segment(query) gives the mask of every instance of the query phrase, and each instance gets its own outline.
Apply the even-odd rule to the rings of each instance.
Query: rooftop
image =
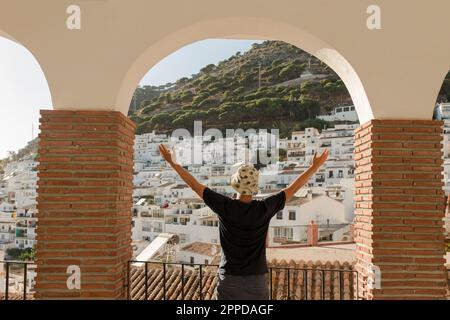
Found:
[[[356,259],[355,253],[356,245],[354,244],[338,244],[332,245],[317,246],[311,247],[311,246],[288,248],[289,247],[277,248],[267,248],[266,252],[268,260],[288,260],[294,258],[297,260],[311,261],[337,261],[341,263],[347,262],[352,264]]]
[[[205,242],[200,242],[196,241],[188,244],[182,247],[181,250],[195,253],[203,255],[211,256],[212,257],[220,253],[221,246],[218,244],[209,243]]]

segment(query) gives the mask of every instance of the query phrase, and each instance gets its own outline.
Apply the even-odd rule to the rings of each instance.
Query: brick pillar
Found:
[[[318,244],[318,225],[313,221],[311,221],[309,225],[307,227],[307,244],[310,246],[317,246]]]
[[[125,297],[124,282],[126,271],[126,262],[132,257],[131,240],[131,224],[134,124],[119,112],[93,111],[41,111],[41,132],[39,136],[38,213],[36,258],[37,264],[36,299],[69,298],[96,299],[119,299]],[[79,266],[81,273],[81,289],[69,290],[66,283],[69,276],[66,269],[72,265]]]
[[[443,227],[444,205],[442,166],[442,121],[402,120],[372,120],[355,131],[355,161],[356,165],[355,178],[355,229],[357,262],[356,267],[359,273],[360,297],[368,299],[443,299],[445,294],[444,239]],[[367,283],[379,279],[372,289]]]

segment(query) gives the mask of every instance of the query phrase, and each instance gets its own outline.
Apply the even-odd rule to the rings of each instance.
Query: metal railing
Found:
[[[218,265],[214,264],[208,264],[150,261],[133,261],[128,261],[126,285],[127,299],[132,300],[171,300],[175,299],[188,300],[205,300],[214,299],[216,292],[212,293],[216,286]],[[266,280],[270,300],[359,300],[358,290],[359,284],[358,274],[356,270],[343,268],[339,269],[308,267],[302,268],[278,266],[269,266]],[[211,268],[216,269],[211,272]]]
[[[13,297],[16,300],[27,300],[28,296],[26,295],[31,295],[33,293],[28,290],[27,291],[28,273],[30,270],[30,266],[35,266],[35,262],[13,261],[0,261],[0,265],[4,271],[4,279],[0,274],[0,280],[3,280],[4,286],[0,286],[0,300],[8,300]],[[18,275],[20,279],[22,277],[23,289],[19,292],[10,293],[10,284],[13,282],[11,278],[12,274]]]
[[[218,264],[210,264],[149,261],[127,261],[125,285],[128,300],[171,300],[175,299],[190,300],[210,300],[215,299],[216,291]],[[307,267],[277,266],[268,266],[268,272],[266,276],[269,300],[359,300],[359,281],[357,271],[349,267],[335,268]],[[30,266],[35,266],[35,262],[11,261],[0,261],[0,265],[4,268],[4,287],[0,285],[0,300],[26,300],[32,297],[32,290],[28,286]],[[23,285],[20,291],[10,292],[11,277],[12,273]]]

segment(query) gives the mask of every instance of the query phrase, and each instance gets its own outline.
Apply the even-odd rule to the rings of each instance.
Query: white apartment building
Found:
[[[145,199],[141,199],[133,206],[132,213],[132,240],[143,240],[152,241],[161,233],[177,234],[181,244],[196,241],[214,243],[219,243],[218,222],[218,216],[207,207],[200,198],[190,198],[188,199],[178,199],[176,203],[170,205],[162,208],[158,205],[147,204]]]
[[[287,138],[279,138],[278,141],[278,148],[281,149],[287,149],[288,147],[289,139]]]
[[[353,140],[354,130],[360,125],[356,124],[352,124],[348,125],[337,125],[332,128],[324,129],[321,133],[315,128],[308,128],[304,131],[298,132],[293,132],[288,146],[287,161],[297,162],[301,164],[305,163],[309,163],[315,152],[319,152],[326,148],[329,150],[329,159],[349,160],[353,160]]]
[[[287,161],[302,163],[309,161],[319,147],[319,143],[320,135],[319,131],[315,128],[306,128],[305,131],[296,131],[292,132],[291,140],[288,142],[287,155]]]
[[[0,212],[14,213],[15,207],[13,204],[7,202],[3,202],[1,203],[0,204]]]
[[[37,210],[34,205],[31,205],[27,208],[23,208],[17,209],[16,216],[16,224],[15,243],[16,247],[21,249],[28,248],[34,248],[36,241],[36,234],[37,214]]]
[[[278,134],[261,130],[250,130],[244,131],[236,131],[232,137],[219,137],[209,136],[190,138],[185,138],[173,141],[176,145],[176,156],[179,163],[190,166],[202,164],[207,165],[224,165],[222,164],[232,165],[243,162],[251,162],[256,163],[257,159],[262,159],[264,156],[264,163],[276,161],[279,146],[286,150],[287,147],[287,140],[278,140]]]
[[[359,122],[359,119],[356,111],[354,106],[343,106],[341,107],[337,107],[333,109],[330,113],[324,115],[320,115],[316,118],[321,119],[325,121],[331,122],[338,121],[342,121]]]
[[[14,161],[7,164],[4,169],[4,176],[7,177],[13,175],[18,172],[27,171],[31,171],[36,167],[38,163],[36,162],[32,156],[27,156],[18,161]]]
[[[0,202],[3,201],[7,200],[7,183],[5,180],[4,182],[1,176],[0,177]]]
[[[349,160],[353,161],[353,152],[354,148],[353,144],[354,140],[354,130],[359,127],[359,124],[347,124],[343,125],[335,125],[335,127],[325,129],[321,132],[320,137],[319,152],[326,148],[329,150],[329,158],[332,159]]]
[[[3,192],[7,195],[8,201],[15,204],[17,208],[23,207],[35,203],[37,195],[36,188],[37,190],[37,172],[35,168],[39,164],[30,156],[20,160],[12,162],[5,166],[5,172],[2,180],[4,185]]]
[[[6,202],[1,202],[0,205],[0,251],[14,246],[15,235],[16,221],[14,214],[14,209],[15,211],[14,205]]]
[[[170,213],[166,214],[166,232],[178,234],[180,237],[180,243],[182,244],[196,241],[214,243],[219,243],[218,216],[201,202],[196,203],[199,208],[195,209],[183,208],[174,213]]]
[[[132,207],[132,240],[143,240],[152,241],[161,233],[165,233],[165,217],[164,213],[165,209],[163,209],[159,206],[150,204],[147,203],[145,199],[141,199]]]
[[[139,135],[135,135],[134,154],[134,169],[136,173],[142,170],[147,167],[158,166],[165,165],[164,161],[161,157],[159,151],[159,146],[161,143],[168,144],[168,139],[167,135],[163,134],[156,134],[154,130],[153,132]]]
[[[12,212],[4,212],[0,210],[0,249],[5,246],[7,246],[14,243],[15,237],[16,220],[15,219]]]
[[[298,243],[306,241],[307,225],[312,221],[319,225],[320,235],[325,236],[331,235],[335,231],[343,227],[349,223],[346,219],[345,212],[345,206],[343,203],[323,194],[318,195],[308,192],[306,196],[296,197],[285,205],[284,209],[276,214],[271,220],[269,228],[269,245],[274,246],[282,244],[286,242]]]
[[[297,164],[294,169],[291,166],[289,170],[285,170],[280,173],[281,179],[281,184],[289,183],[292,177],[289,171],[293,173],[300,173],[308,168],[313,155],[317,152],[320,153],[325,149],[329,149],[329,158],[325,165],[310,179],[309,185],[320,186],[325,186],[331,184],[339,184],[339,181],[344,178],[352,178],[354,175],[353,147],[354,130],[360,125],[356,124],[345,124],[326,129],[321,132],[314,128],[308,128],[304,131],[300,132],[293,132],[290,142],[288,143],[287,160]]]
[[[36,167],[38,163],[33,156],[29,155],[17,161],[10,162],[5,166],[2,181],[3,189],[2,193],[6,194],[6,200],[10,203],[2,203],[0,206],[0,211],[12,213],[12,218],[15,224],[14,230],[14,234],[9,233],[9,239],[15,247],[22,249],[27,248],[33,248],[36,242],[36,236],[35,231],[37,218],[36,215],[37,179],[37,174]]]
[[[199,198],[192,189],[185,184],[176,184],[178,185],[171,186],[163,189],[161,193],[154,196],[154,203],[164,207],[168,207],[168,205],[176,203],[179,199],[194,198]]]
[[[230,185],[231,174],[234,174],[237,169],[237,166],[225,165],[210,165],[210,173],[208,182],[208,186],[213,190],[220,193],[230,196],[234,195],[235,191]]]

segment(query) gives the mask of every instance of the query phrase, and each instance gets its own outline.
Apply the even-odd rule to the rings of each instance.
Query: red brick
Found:
[[[355,175],[355,229],[357,249],[356,255],[357,261],[356,268],[363,280],[368,266],[373,263],[382,269],[382,290],[364,290],[364,284],[360,284],[360,290],[364,292],[365,298],[380,299],[397,299],[444,298],[444,294],[440,287],[446,280],[443,255],[444,242],[442,223],[444,212],[441,149],[442,122],[415,120],[371,120],[355,131],[355,157],[356,162]],[[401,270],[401,273],[385,272],[388,270]]]
[[[40,158],[38,209],[38,217],[36,262],[38,266],[37,274],[36,295],[40,299],[64,297],[89,298],[123,298],[123,288],[125,261],[131,258],[131,217],[129,213],[131,208],[134,124],[120,113],[105,111],[92,112],[88,111],[46,111],[41,113],[41,131],[39,148]],[[80,265],[82,272],[82,290],[75,294],[68,290],[66,284],[67,276],[65,272],[68,265]]]

